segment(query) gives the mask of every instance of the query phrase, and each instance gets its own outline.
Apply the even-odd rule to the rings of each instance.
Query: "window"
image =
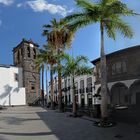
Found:
[[[116,73],[120,74],[122,72],[121,67],[122,69],[121,62],[117,62],[116,65]]]
[[[27,50],[27,56],[30,57],[30,47],[28,45]]]
[[[90,78],[87,78],[87,87],[91,87],[92,83],[92,77],[88,77]]]
[[[17,63],[17,53],[15,53],[14,56],[14,61],[16,65]]]
[[[14,77],[15,81],[19,81],[19,76],[16,72],[14,75]]]
[[[36,88],[33,86],[31,86],[31,90],[34,90]]]
[[[33,92],[35,89],[35,84],[31,83],[31,86],[30,87]]]
[[[75,96],[76,103],[78,103],[78,95]]]
[[[117,62],[112,65],[112,75],[120,74],[128,72],[127,71],[126,62],[124,61],[120,62]]]
[[[67,79],[65,79],[64,82],[65,86],[64,84],[65,89],[67,86]]]
[[[92,107],[92,95],[88,95],[88,107]]]
[[[125,73],[127,72],[126,62],[122,62],[122,72]]]
[[[81,80],[80,83],[80,93],[84,93],[84,80]]]
[[[20,50],[18,50],[17,55],[17,62],[21,61],[20,60]]]
[[[84,80],[81,80],[80,83],[80,87],[81,89],[84,88]]]
[[[23,53],[24,49],[22,47],[21,49],[21,56],[23,56]]]
[[[35,60],[36,56],[36,50],[37,49],[33,48],[33,57]]]
[[[68,86],[70,86],[70,79],[68,79]]]
[[[68,79],[68,92],[70,89],[70,79]]]
[[[87,78],[87,92],[92,92],[92,77],[88,77],[90,78]]]

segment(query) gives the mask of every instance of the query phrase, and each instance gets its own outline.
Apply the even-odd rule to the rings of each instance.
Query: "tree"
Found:
[[[48,45],[44,45],[43,49],[40,49],[39,53],[37,57],[37,60],[41,60],[39,61],[42,65],[42,63],[45,64],[43,63],[48,64],[50,65],[50,76],[51,90],[51,109],[54,109],[54,97],[53,82],[53,66],[56,64],[57,60],[56,62],[56,57],[53,52],[52,48]]]
[[[53,51],[54,51],[59,55],[66,47],[70,47],[71,46],[71,42],[73,37],[73,33],[72,30],[69,29],[67,24],[64,20],[60,19],[60,21],[57,21],[56,19],[52,19],[54,20],[51,20],[51,24],[44,25],[43,35],[47,37],[48,44],[50,44],[53,49]],[[57,63],[58,80],[58,93],[59,91],[58,100],[58,105],[59,111],[62,111],[62,89],[61,80],[62,82],[61,77],[61,71],[60,67],[61,63],[58,56]]]
[[[63,59],[64,62],[63,65],[61,69],[62,70],[62,74],[65,78],[66,77],[70,76],[72,79],[72,87],[73,93],[72,91],[73,95],[72,97],[73,99],[73,115],[76,116],[77,116],[76,104],[75,91],[76,90],[75,87],[75,76],[81,75],[84,74],[90,74],[92,73],[92,69],[87,66],[86,65],[88,60],[87,57],[83,56],[77,56],[76,58],[69,56],[71,55],[65,54],[63,56],[64,61]]]
[[[133,33],[129,25],[120,18],[123,16],[129,16],[138,15],[132,11],[134,10],[132,10],[128,9],[126,4],[123,3],[119,0],[100,0],[96,2],[94,2],[87,0],[75,0],[77,5],[78,6],[83,9],[81,10],[83,11],[75,13],[68,16],[64,19],[67,21],[72,25],[70,26],[76,30],[82,27],[84,27],[90,24],[98,22],[100,25],[100,32],[101,42],[100,51],[101,79],[101,112],[102,120],[103,124],[108,117],[108,110],[107,105],[108,107],[107,90],[107,79],[106,60],[104,48],[104,31],[106,31],[107,35],[111,38],[115,40],[116,35],[116,31],[118,31],[124,35],[124,37],[129,37],[130,39],[133,35]]]

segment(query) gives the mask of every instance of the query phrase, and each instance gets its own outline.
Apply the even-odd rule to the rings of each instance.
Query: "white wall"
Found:
[[[1,77],[0,82],[0,105],[6,106],[13,105],[26,105],[26,101],[25,88],[23,88],[22,72],[22,68],[19,68],[11,66],[7,67],[3,66],[4,67],[0,67],[0,79]],[[15,80],[15,74],[16,72],[19,76],[18,81]]]
[[[84,94],[85,104],[86,106],[88,103],[88,94],[86,92],[87,82],[87,78],[92,77],[92,86],[94,86],[95,78],[96,77],[92,74],[93,75],[84,74],[86,75],[75,76],[75,83],[78,82],[78,104],[81,105],[81,95],[82,95],[80,92],[79,94],[80,85],[80,81],[83,80],[84,80],[84,84],[85,92],[83,94]],[[65,98],[64,94],[65,95],[66,94],[67,95],[67,99],[69,102],[69,93],[70,95],[70,103],[74,102],[73,101],[73,97],[72,99],[73,95],[72,86],[72,77],[67,77],[67,80],[70,79],[70,88],[71,86],[70,91],[65,92],[67,93],[63,92],[62,93],[64,97]],[[92,99],[92,103],[94,104],[94,100],[93,96],[95,93],[94,89],[93,87],[92,93],[90,93],[92,96],[91,95]],[[57,83],[58,81],[55,83],[54,81],[54,87],[55,89],[55,85],[59,83]],[[47,97],[48,97],[48,103],[50,101],[49,97],[49,93]],[[50,86],[49,84],[48,90],[50,91]],[[64,81],[64,79],[62,79],[62,84]],[[67,83],[67,87],[69,87],[68,82]],[[62,87],[63,89],[63,86]],[[57,94],[58,96],[58,93]]]

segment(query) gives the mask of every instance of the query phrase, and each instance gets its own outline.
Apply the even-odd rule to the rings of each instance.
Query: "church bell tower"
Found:
[[[39,69],[38,71],[35,67],[34,60],[35,60],[38,48],[38,45],[31,40],[27,40],[23,39],[20,44],[19,44],[13,49],[14,65],[18,67],[22,67],[23,69],[23,86],[25,87],[26,93],[26,103],[29,105],[34,103],[36,99],[40,96],[40,78]]]

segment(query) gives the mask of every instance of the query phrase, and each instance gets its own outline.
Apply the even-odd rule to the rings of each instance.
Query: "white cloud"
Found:
[[[24,6],[22,5],[24,4],[21,3],[17,4],[17,6],[18,8]]]
[[[14,1],[15,0],[0,0],[0,4],[3,4],[7,6],[11,5]]]
[[[46,0],[31,0],[33,1],[28,1],[24,3],[20,3],[16,6],[19,7],[27,5],[35,12],[40,12],[47,11],[51,13],[52,14],[59,14],[63,16],[66,16],[68,12],[69,14],[71,11],[72,10],[67,10],[67,7],[65,6],[48,3]]]

